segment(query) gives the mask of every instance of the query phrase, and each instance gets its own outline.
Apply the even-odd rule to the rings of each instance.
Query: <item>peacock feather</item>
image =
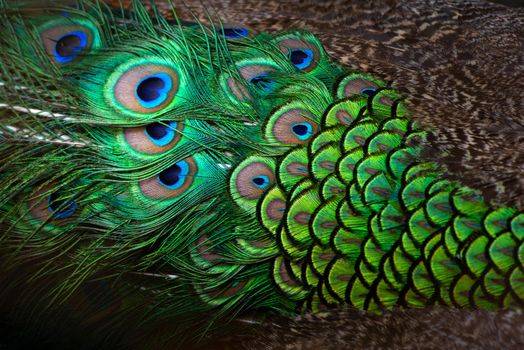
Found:
[[[524,296],[524,211],[485,200],[482,193],[448,177],[441,161],[427,158],[430,134],[417,121],[404,97],[387,81],[366,71],[349,69],[332,60],[315,34],[300,30],[269,33],[215,19],[182,21],[172,8],[170,21],[153,4],[149,10],[137,1],[131,1],[131,10],[91,1],[47,2],[1,0],[0,19],[4,25],[0,34],[0,155],[3,160],[0,173],[1,277],[6,286],[1,298],[20,293],[14,307],[26,310],[85,323],[89,329],[130,319],[141,325],[168,322],[177,333],[192,330],[196,335],[246,313],[286,316],[323,311],[342,306],[377,312],[397,307],[416,308],[434,305],[491,310],[523,308]]]

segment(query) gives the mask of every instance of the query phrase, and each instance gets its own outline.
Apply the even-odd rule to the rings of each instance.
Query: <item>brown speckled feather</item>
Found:
[[[302,317],[292,321],[284,320],[268,323],[264,329],[255,335],[223,339],[212,345],[228,349],[293,350],[318,349],[332,350],[341,349],[500,349],[522,349],[524,345],[524,316],[521,312],[511,311],[493,313],[482,311],[474,311],[470,312],[441,308],[419,310],[398,310],[379,316],[354,311]]]

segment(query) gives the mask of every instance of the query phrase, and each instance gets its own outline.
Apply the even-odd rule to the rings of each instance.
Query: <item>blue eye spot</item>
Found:
[[[293,124],[291,129],[292,129],[293,134],[298,138],[303,141],[306,140],[312,135],[313,131],[312,125],[309,123],[295,123],[297,124]]]
[[[308,68],[311,64],[314,56],[313,51],[310,49],[294,49],[289,52],[288,56],[293,65],[294,65],[299,69],[304,69]]]
[[[157,122],[147,125],[145,128],[145,132],[148,137],[155,145],[160,146],[165,146],[172,142],[175,137],[176,133],[177,122],[173,122],[163,123]]]
[[[256,87],[265,91],[265,92],[269,92],[272,88],[274,84],[274,82],[273,81],[269,79],[269,75],[267,74],[260,74],[258,75],[253,77],[248,81],[251,83],[256,86]]]
[[[268,186],[270,182],[269,177],[264,175],[260,175],[253,178],[252,181],[255,186],[262,189]]]
[[[167,100],[168,95],[171,90],[173,85],[171,77],[165,73],[157,73],[141,80],[137,85],[135,94],[143,108],[153,108],[157,107]]]
[[[226,37],[232,39],[237,39],[245,37],[249,35],[249,31],[247,29],[243,28],[223,28],[219,31]]]
[[[54,49],[54,56],[57,62],[63,64],[68,63],[74,60],[87,46],[88,42],[86,33],[81,31],[75,31],[66,34],[59,38],[56,42]]]
[[[48,200],[48,208],[51,212],[55,214],[55,218],[61,219],[65,219],[73,215],[76,210],[78,206],[72,199],[60,199],[59,200],[60,196],[58,192],[53,192],[55,193],[50,194]]]
[[[75,9],[79,9],[79,5],[77,4],[71,4],[66,6],[69,8]],[[71,12],[63,11],[61,12],[62,16],[67,17],[71,14],[69,13]]]
[[[184,184],[185,180],[189,173],[189,164],[185,161],[180,161],[175,164],[161,172],[158,176],[158,180],[160,184],[167,188],[171,190],[175,190],[179,188]]]
[[[370,96],[374,94],[373,93],[378,89],[374,88],[365,88],[361,90],[360,93],[363,94]]]

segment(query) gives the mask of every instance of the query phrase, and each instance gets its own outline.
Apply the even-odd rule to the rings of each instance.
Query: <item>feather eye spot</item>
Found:
[[[296,162],[292,162],[286,166],[286,172],[290,174],[296,176],[307,176],[309,172],[308,173],[308,168],[306,164],[304,164]]]
[[[261,189],[266,187],[269,185],[270,181],[268,176],[264,175],[259,175],[261,176],[257,176],[253,177],[252,181],[254,185]]]
[[[274,85],[274,82],[270,79],[268,74],[264,73],[265,74],[260,74],[253,77],[249,79],[249,82],[266,93],[271,91]]]
[[[296,68],[305,72],[311,72],[318,66],[321,55],[319,49],[319,47],[305,38],[285,38],[278,41],[277,44],[281,51]]]
[[[66,7],[73,9],[78,9],[81,7],[77,4],[68,4],[70,5],[66,5]],[[62,16],[67,17],[68,17],[72,14],[71,13],[67,11],[63,11],[61,12]]]
[[[311,214],[306,212],[299,212],[293,218],[295,222],[301,225],[308,225],[311,219]]]
[[[275,181],[274,171],[266,164],[259,161],[255,161],[240,167],[233,183],[235,185],[236,191],[242,198],[249,199],[258,199],[266,189],[270,187]]]
[[[314,55],[313,51],[310,49],[293,49],[289,51],[288,56],[292,64],[296,67],[301,70],[307,69],[312,63]]]
[[[171,190],[175,190],[181,187],[184,183],[185,179],[189,173],[189,164],[185,161],[181,161],[168,168],[161,172],[158,176],[158,180],[160,184],[167,188]]]
[[[278,221],[282,219],[286,210],[286,203],[284,200],[280,199],[274,199],[268,204],[266,212],[268,216],[271,220]]]
[[[379,99],[379,103],[380,103],[386,106],[391,107],[395,102],[395,101],[387,96],[381,96]]]
[[[224,36],[229,39],[238,39],[246,37],[249,35],[249,30],[245,28],[237,27],[225,27],[217,31]]]
[[[237,41],[243,41],[247,39],[252,39],[259,33],[254,29],[246,26],[242,23],[228,22],[230,23],[221,23],[215,26],[215,32],[229,41],[230,40],[234,42]]]
[[[68,63],[72,61],[87,48],[88,44],[88,38],[86,33],[82,31],[75,31],[66,34],[59,38],[56,42],[54,49],[54,56],[57,62],[61,64]]]
[[[174,99],[179,87],[179,78],[177,72],[172,68],[162,64],[155,64],[147,63],[143,64],[134,65],[121,73],[120,69],[115,73],[119,77],[116,79],[109,79],[109,81],[117,81],[110,89],[117,103],[117,107],[124,108],[125,112],[146,113],[151,113],[161,111],[170,105]]]
[[[347,125],[351,125],[351,123],[356,119],[354,118],[353,118],[349,112],[343,109],[341,109],[336,111],[336,116],[339,122],[340,121],[342,124]]]
[[[137,84],[136,91],[136,95],[141,105],[145,108],[153,108],[157,107],[164,102],[168,98],[168,94],[171,89],[173,85],[172,80],[169,75],[162,73],[158,73],[143,79]]]
[[[312,123],[301,122],[303,123],[297,123],[292,125],[292,129],[291,127],[293,133],[299,140],[303,141],[308,139],[313,133],[313,128],[311,124]]]
[[[56,221],[52,224],[60,225],[61,220],[70,218],[74,215],[78,208],[78,204],[69,196],[64,195],[64,189],[55,187],[57,185],[53,183],[33,192],[30,196],[27,204],[31,217],[41,222],[47,221],[50,217]]]
[[[179,122],[171,121],[169,122],[157,122],[149,124],[145,126],[126,128],[123,129],[124,141],[135,151],[146,154],[161,154],[168,151],[174,147],[182,137],[181,132],[184,127],[184,122]]]
[[[363,94],[369,96],[375,95],[374,94],[376,90],[377,92],[377,88],[371,87],[367,87],[360,90],[360,94]]]
[[[56,219],[65,219],[71,217],[75,212],[78,206],[72,199],[61,199],[58,190],[49,195],[48,200],[48,208],[50,212],[54,214]]]
[[[274,81],[272,80],[270,74],[276,69],[273,67],[268,65],[248,63],[239,67],[238,71],[243,81],[239,81],[237,78],[231,77],[227,78],[227,84],[229,89],[238,100],[243,101],[248,101],[253,100],[253,97],[248,89],[249,86],[244,83],[251,84],[253,88],[259,91],[253,91],[253,93],[265,94],[270,92],[274,87]]]
[[[91,50],[91,48],[99,46],[99,39],[98,32],[94,29],[89,27],[89,25],[73,24],[64,25],[60,24],[51,27],[41,33],[41,38],[43,46],[47,54],[57,66],[65,65],[75,61],[80,55],[85,54]],[[75,20],[67,20],[71,23],[75,23]]]
[[[276,111],[270,119],[265,132],[267,140],[273,140],[280,143],[288,145],[305,144],[318,130],[318,124],[314,122],[315,116],[307,110],[300,108],[285,108]]]
[[[165,169],[155,176],[142,181],[139,184],[140,190],[144,196],[153,199],[161,199],[174,198],[184,194],[190,187],[192,185],[198,171],[197,164],[193,158],[189,157],[176,163]]]
[[[145,132],[151,142],[160,147],[166,146],[174,140],[176,132],[177,124],[176,122],[170,122],[166,124],[158,122],[147,125],[145,128]]]
[[[387,85],[385,82],[378,80],[373,77],[366,74],[356,73],[350,73],[341,80],[337,89],[337,95],[340,97],[349,97],[360,96],[371,97],[375,95],[379,90]]]
[[[367,79],[360,78],[354,80],[348,81],[344,89],[345,96],[354,96],[360,94],[369,95],[374,93],[379,87],[377,84]]]

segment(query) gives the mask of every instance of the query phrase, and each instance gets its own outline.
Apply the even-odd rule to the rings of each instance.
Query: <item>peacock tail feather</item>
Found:
[[[38,295],[47,306],[87,299],[82,289],[108,290],[118,297],[99,298],[105,312],[91,317],[86,323],[144,313],[148,318],[190,320],[179,328],[191,328],[195,321],[205,326],[253,310],[286,316],[345,305],[374,312],[399,306],[413,308],[434,305],[484,309],[521,308],[524,301],[524,213],[516,209],[488,204],[479,192],[447,178],[443,166],[423,157],[428,135],[410,116],[409,105],[390,83],[363,71],[350,70],[332,61],[317,38],[307,31],[293,31],[271,34],[210,19],[210,25],[197,22],[167,21],[153,5],[152,14],[138,1],[132,1],[133,12],[85,0],[41,4],[37,1],[10,2],[1,0],[0,19],[4,25],[0,34],[0,158],[1,276],[15,291],[28,285],[27,295]],[[91,313],[87,305],[79,314]]]

